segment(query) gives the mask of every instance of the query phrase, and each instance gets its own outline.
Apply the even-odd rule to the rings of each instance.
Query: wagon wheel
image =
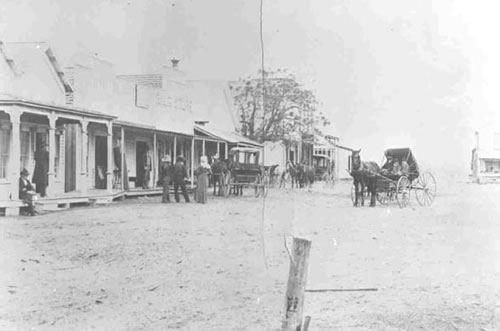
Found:
[[[355,201],[356,189],[354,185],[354,183],[351,187],[351,200],[354,206],[355,206]]]
[[[388,205],[391,199],[390,193],[386,191],[382,192],[377,192],[376,194],[376,198],[379,203],[383,205]]]
[[[258,175],[257,175],[255,179],[253,184],[254,188],[254,193],[256,198],[258,198],[259,197],[261,193],[262,177],[260,174]]]
[[[262,191],[261,193],[264,198],[267,197],[268,192],[269,190],[270,184],[270,180],[269,176],[265,176],[264,179],[262,187]]]
[[[420,175],[417,179],[416,185],[414,186],[416,198],[418,202],[421,206],[430,206],[433,202],[435,198],[436,192],[436,181],[433,175],[429,172],[425,172]]]
[[[401,208],[407,207],[409,205],[410,201],[410,183],[409,179],[405,176],[401,176],[397,183],[396,192],[396,197],[398,205]]]
[[[229,197],[230,193],[231,183],[232,183],[231,172],[229,171],[225,174],[223,174],[223,193],[224,197]]]

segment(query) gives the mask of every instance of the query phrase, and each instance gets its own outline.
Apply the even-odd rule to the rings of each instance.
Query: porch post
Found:
[[[220,142],[217,142],[217,154],[220,158]]]
[[[152,163],[153,161],[152,170],[153,174],[152,179],[153,179],[152,188],[154,188],[156,187],[157,177],[157,153],[157,137],[156,132],[153,132],[153,152]]]
[[[81,186],[80,190],[85,194],[88,190],[88,120],[82,118],[81,123],[81,138],[82,136],[81,143],[81,168],[80,174],[81,182]]]
[[[123,125],[121,129],[120,152],[121,150],[121,184],[122,182],[121,189],[125,191],[125,183],[126,179],[128,182],[128,174],[125,173],[125,131]]]
[[[114,168],[113,163],[113,155],[112,148],[113,150],[112,141],[112,124],[113,123],[109,122],[106,124],[107,128],[107,164],[106,181],[107,181],[106,185],[107,191],[111,193],[113,188],[112,186],[113,180],[113,172]]]
[[[176,161],[177,155],[177,136],[174,135],[174,141],[173,154],[174,154],[172,158],[172,163],[173,165]]]
[[[206,141],[204,138],[202,141],[202,155],[205,156],[205,152],[206,146],[205,148]]]
[[[11,183],[10,188],[10,199],[16,200],[18,199],[20,170],[20,159],[21,155],[20,150],[20,122],[21,112],[17,110],[17,106],[14,112],[9,112],[10,117],[10,121],[12,125],[12,135],[10,155],[8,166],[9,175],[8,177]]]
[[[55,182],[55,162],[56,148],[55,144],[56,140],[55,137],[56,123],[57,117],[53,111],[49,117],[49,163],[48,180],[48,184],[46,190],[46,194],[51,197],[55,192],[54,188]]]
[[[229,143],[225,142],[225,157],[227,161],[229,159],[228,152],[228,144]]]
[[[195,186],[194,185],[194,157],[195,153],[194,149],[195,143],[194,136],[191,141],[191,172],[191,187]]]

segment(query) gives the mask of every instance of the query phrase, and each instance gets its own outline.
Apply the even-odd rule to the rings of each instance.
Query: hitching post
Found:
[[[290,255],[290,265],[288,282],[286,294],[285,307],[285,318],[282,324],[282,331],[292,331],[302,330],[304,301],[304,291],[306,286],[307,280],[308,262],[311,245],[311,241],[304,239],[294,237],[293,240],[292,253],[288,252]]]

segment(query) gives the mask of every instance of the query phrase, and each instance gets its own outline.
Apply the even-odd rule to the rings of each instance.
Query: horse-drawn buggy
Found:
[[[315,181],[324,181],[326,185],[334,185],[334,179],[335,181],[334,172],[334,162],[329,156],[325,155],[318,154],[313,156],[314,177]]]
[[[359,162],[359,151],[353,151],[352,160],[352,173],[356,185],[357,177],[356,173],[362,173],[366,180],[362,180],[363,187],[360,191],[354,184],[351,190],[351,198],[354,205],[357,205],[359,197],[362,201],[375,193],[375,197],[378,202],[385,205],[395,201],[401,209],[410,205],[410,197],[414,195],[418,203],[422,206],[428,206],[432,204],[436,195],[436,180],[432,173],[427,171],[421,172],[414,156],[410,148],[396,148],[394,149],[387,149],[384,154],[385,159],[382,168],[378,168],[378,166],[372,162]],[[374,198],[370,197],[374,205]]]
[[[255,197],[263,196],[267,196],[269,183],[269,177],[263,166],[260,165],[259,160],[261,152],[259,149],[244,147],[234,147],[229,152],[229,159],[224,161],[219,161],[218,166],[212,166],[212,171],[214,176],[218,176],[218,182],[220,186],[220,193],[228,198],[232,191],[235,195],[241,195],[244,187],[254,188]]]

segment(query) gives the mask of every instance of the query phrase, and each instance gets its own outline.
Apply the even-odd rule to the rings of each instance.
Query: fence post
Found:
[[[288,252],[290,255],[290,267],[285,302],[285,318],[282,324],[282,331],[292,331],[302,330],[304,301],[304,291],[306,287],[309,255],[311,246],[311,241],[304,239],[294,237],[293,240],[292,253]]]

